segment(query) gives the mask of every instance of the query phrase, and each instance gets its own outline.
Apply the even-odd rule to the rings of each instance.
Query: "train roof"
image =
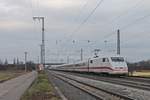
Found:
[[[104,58],[117,57],[125,57],[121,55],[115,55],[111,54],[113,55],[101,55],[97,57],[90,58],[88,59],[93,59]]]

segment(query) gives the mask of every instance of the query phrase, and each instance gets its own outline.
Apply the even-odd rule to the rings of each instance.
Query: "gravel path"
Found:
[[[33,72],[20,76],[16,78],[12,79],[0,84],[0,100],[20,100],[20,98],[29,86],[30,86],[37,76],[37,72],[33,71]]]

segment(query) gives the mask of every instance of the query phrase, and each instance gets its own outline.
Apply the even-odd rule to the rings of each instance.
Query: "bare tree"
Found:
[[[16,65],[16,58],[13,59],[13,64]]]
[[[4,65],[8,65],[8,61],[9,60],[5,59]]]

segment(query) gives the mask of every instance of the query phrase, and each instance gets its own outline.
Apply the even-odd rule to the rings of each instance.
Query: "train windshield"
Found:
[[[124,62],[124,58],[122,57],[111,57],[111,60],[114,62]]]

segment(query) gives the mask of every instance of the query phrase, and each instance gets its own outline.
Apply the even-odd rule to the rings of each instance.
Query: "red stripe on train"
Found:
[[[127,69],[114,69],[110,67],[81,67],[79,68],[73,68],[76,69],[90,69],[88,70],[97,69],[105,69],[115,71],[121,71],[119,70],[123,71],[127,71]]]
[[[83,67],[79,68],[74,68],[77,69],[105,69],[114,70],[110,67]]]

